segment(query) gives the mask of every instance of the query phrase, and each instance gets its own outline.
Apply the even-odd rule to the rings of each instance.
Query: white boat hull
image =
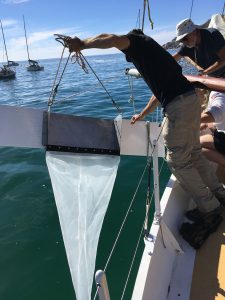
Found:
[[[142,258],[137,277],[132,297],[132,300],[177,300],[175,299],[189,300],[194,262],[196,251],[183,240],[178,231],[183,221],[184,212],[187,210],[189,202],[189,197],[176,181],[174,176],[171,176],[163,195],[161,202],[162,216],[163,220],[162,231],[159,225],[153,223],[151,227],[149,240],[146,245]],[[180,246],[183,252],[180,252]]]
[[[39,148],[43,148],[43,121],[44,111],[42,110],[23,107],[0,105],[0,127],[5,129],[0,131],[0,146]],[[120,135],[122,137],[120,140],[120,155],[129,155],[146,156],[148,139],[147,135],[146,122],[140,121],[133,125],[130,124],[130,120],[123,120]],[[59,126],[58,119],[56,123],[55,122],[58,132],[57,137],[58,141],[54,140],[54,144],[63,140],[65,135],[65,124],[68,124],[68,129],[66,128],[67,135],[70,137],[69,140],[73,137],[73,143],[76,143],[75,139],[79,132],[79,137],[77,137],[77,143],[82,144],[82,140],[92,140],[94,144],[101,143],[105,140],[101,136],[105,133],[102,131],[102,135],[98,135],[99,141],[96,140],[93,136],[93,129],[91,121],[93,119],[94,124],[101,120],[93,118],[77,117],[76,116],[72,117],[67,115],[61,115],[63,118],[63,125]],[[151,143],[153,143],[153,140],[158,138],[161,128],[158,123],[150,123]],[[159,155],[164,157],[165,153],[163,140],[160,136],[158,147]],[[76,126],[72,126],[75,121],[77,124],[86,126],[84,133],[80,133]],[[105,123],[113,121],[110,120],[104,120]],[[151,146],[149,143],[149,151],[151,151]],[[55,117],[60,114],[54,114]]]

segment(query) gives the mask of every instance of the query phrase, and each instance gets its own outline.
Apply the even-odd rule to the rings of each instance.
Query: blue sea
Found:
[[[5,300],[72,300],[76,299],[68,266],[55,203],[50,180],[45,160],[45,151],[34,149],[5,148],[1,147],[0,153],[0,299]],[[91,71],[87,74],[76,64],[69,62],[61,81],[51,111],[77,115],[111,119],[116,117],[118,113],[112,102]],[[96,270],[104,268],[114,242],[143,171],[146,164],[146,157],[122,157],[111,199],[104,221],[99,243],[96,264]],[[37,72],[27,72],[26,68],[27,62],[21,62],[16,69],[16,80],[0,81],[0,104],[16,106],[23,106],[42,109],[47,109],[48,101],[60,59],[39,60],[45,71]],[[107,269],[107,276],[111,299],[116,300],[121,298],[139,235],[141,231],[145,215],[145,207],[147,187],[147,173],[138,192],[117,246]],[[131,67],[122,54],[89,56],[87,60],[95,71],[112,97],[123,112],[123,117],[129,119],[134,113],[133,105],[129,100],[131,95],[128,79],[124,73],[126,68]],[[149,99],[151,92],[142,79],[133,79],[133,90],[136,111],[140,111]],[[125,294],[123,299],[130,300],[144,245],[141,241]],[[160,184],[162,193],[170,175],[167,165],[164,163]],[[152,206],[150,221],[151,222],[154,208]],[[95,292],[95,284],[93,284],[93,297]],[[67,60],[64,59],[60,71]],[[164,161],[160,160],[160,167]]]

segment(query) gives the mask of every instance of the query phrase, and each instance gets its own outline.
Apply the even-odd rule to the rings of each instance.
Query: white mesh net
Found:
[[[87,300],[91,299],[91,292],[94,272],[97,247],[101,228],[111,195],[120,159],[118,156],[100,155],[83,155],[52,152],[46,152],[46,159],[52,183],[56,203],[67,256],[73,283],[75,289],[77,300]]]

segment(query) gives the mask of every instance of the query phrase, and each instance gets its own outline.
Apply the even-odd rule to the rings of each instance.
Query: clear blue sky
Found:
[[[123,34],[135,27],[139,9],[142,10],[143,0],[88,0],[84,1],[78,0],[0,0],[0,17],[3,23],[9,58],[12,60],[26,60],[26,52],[23,28],[22,15],[25,16],[29,43],[30,55],[32,59],[59,57],[62,49],[54,39],[53,34],[58,33],[85,38],[102,33],[112,33]],[[175,29],[176,23],[185,18],[189,17],[192,0],[149,0],[152,18],[154,22],[154,28],[152,31],[146,17],[146,22],[145,33],[150,35],[161,44],[171,40],[175,35]],[[203,23],[210,18],[212,14],[221,13],[223,9],[224,0],[195,0],[193,5],[192,18],[195,23]],[[115,49],[108,50],[88,50],[87,54],[115,53]],[[3,43],[0,37],[0,61],[4,59],[3,52]]]

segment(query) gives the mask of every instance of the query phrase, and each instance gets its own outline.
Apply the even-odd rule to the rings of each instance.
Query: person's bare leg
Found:
[[[202,147],[202,151],[205,156],[208,160],[212,161],[218,164],[217,170],[216,173],[218,178],[221,183],[225,184],[225,156],[216,150],[214,145],[213,136],[209,134],[208,134],[200,137],[200,142]]]
[[[210,149],[206,148],[202,148],[202,151],[205,156],[208,160],[212,161],[222,166],[223,166],[224,169],[225,167],[225,156],[217,151],[217,150]]]
[[[205,134],[207,135],[200,136],[200,143],[202,147],[202,151],[206,158],[220,165],[225,167],[225,155],[222,154],[216,150],[214,145],[213,136],[209,134]]]

